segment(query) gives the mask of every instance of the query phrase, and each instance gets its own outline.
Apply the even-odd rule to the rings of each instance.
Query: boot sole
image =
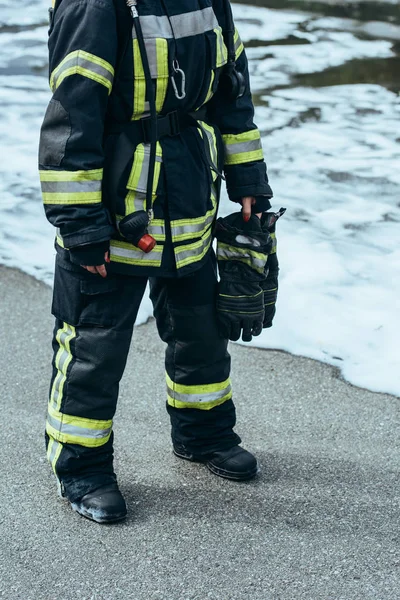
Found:
[[[102,524],[113,523],[121,521],[125,519],[127,515],[122,513],[112,516],[103,516],[99,515],[97,516],[93,515],[90,511],[88,511],[74,503],[70,503],[72,509],[80,515],[87,519],[97,523]]]
[[[207,462],[207,459],[202,460],[199,458],[195,458],[192,456],[181,454],[174,449],[173,450],[174,455],[182,459],[186,460],[190,462],[195,462],[201,464],[205,464],[210,471],[214,474],[220,477],[234,481],[244,481],[249,480],[253,478],[259,473],[260,470],[257,466],[254,470],[239,474],[240,473],[232,472],[214,466],[211,462]]]

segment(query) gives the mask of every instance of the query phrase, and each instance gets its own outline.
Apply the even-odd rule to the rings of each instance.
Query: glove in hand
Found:
[[[272,243],[269,231],[263,231],[259,217],[252,215],[247,223],[243,221],[242,213],[235,213],[224,218],[219,218],[216,223],[215,235],[218,241],[217,248],[217,254],[220,279],[218,288],[217,311],[220,333],[225,338],[236,342],[242,334],[242,341],[251,341],[253,336],[259,335],[263,329],[264,311],[264,294],[261,284],[265,277],[265,266]]]

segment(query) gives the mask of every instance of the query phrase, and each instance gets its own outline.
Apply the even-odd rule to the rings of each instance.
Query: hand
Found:
[[[251,208],[256,202],[256,201],[255,197],[243,197],[241,200],[242,207],[243,221],[248,222],[252,213]],[[262,214],[263,213],[256,213],[257,218],[261,218]]]
[[[104,264],[102,265],[95,266],[91,266],[81,265],[81,267],[94,274],[98,274],[104,278],[108,277],[107,276],[107,272]],[[109,252],[107,251],[104,256],[104,259],[106,263],[110,263]]]

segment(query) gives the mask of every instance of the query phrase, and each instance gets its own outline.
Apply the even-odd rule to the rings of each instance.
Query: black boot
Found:
[[[221,477],[237,481],[244,481],[255,477],[258,471],[257,459],[249,452],[239,446],[235,446],[229,449],[216,452],[204,456],[200,456],[189,453],[181,446],[176,445],[173,449],[174,454],[178,457],[191,461],[205,463],[209,470],[213,473]]]
[[[94,491],[84,495],[81,499],[71,502],[71,507],[81,515],[98,523],[110,523],[122,520],[126,517],[127,511],[126,504],[124,499],[116,484],[110,484],[99,488]]]

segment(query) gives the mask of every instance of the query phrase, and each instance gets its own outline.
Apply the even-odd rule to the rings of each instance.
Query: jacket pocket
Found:
[[[73,326],[83,326],[88,325],[100,327],[110,327],[115,324],[118,308],[119,290],[118,281],[109,275],[105,280],[82,269],[82,272],[72,271],[61,267],[57,259],[54,280],[53,295],[51,312],[56,318]]]
[[[165,101],[169,80],[168,53],[168,41],[163,38],[146,38],[145,42],[151,75],[152,79],[156,82],[156,107],[158,114],[162,109]],[[140,119],[149,108],[146,99],[146,84],[144,71],[138,41],[134,38],[133,44],[134,86],[133,119]]]

